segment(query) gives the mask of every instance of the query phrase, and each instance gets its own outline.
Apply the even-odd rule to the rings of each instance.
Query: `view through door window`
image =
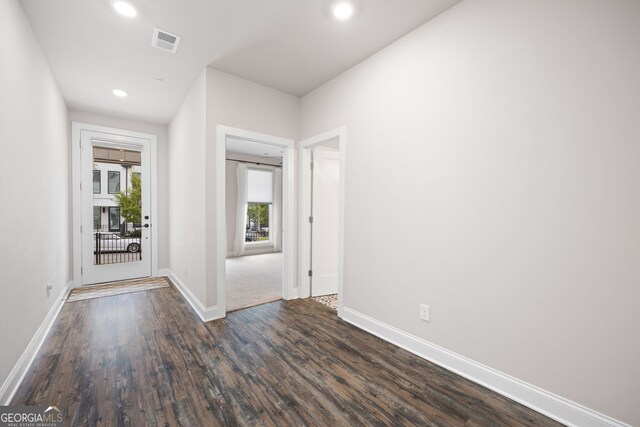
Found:
[[[137,151],[97,147],[93,148],[93,232],[94,264],[99,265],[138,261],[142,259],[141,230],[141,167],[141,153]]]

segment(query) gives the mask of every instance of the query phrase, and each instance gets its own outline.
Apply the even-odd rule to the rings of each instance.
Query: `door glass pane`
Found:
[[[141,261],[142,257],[141,230],[141,187],[142,157],[140,151],[124,150],[108,147],[94,147],[93,153],[94,169],[94,194],[93,199],[94,209],[94,234],[93,238],[94,252],[94,265]],[[98,190],[99,182],[99,177],[102,172],[107,178],[107,190],[106,194]]]

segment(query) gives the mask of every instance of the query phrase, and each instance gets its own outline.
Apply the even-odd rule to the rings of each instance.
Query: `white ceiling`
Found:
[[[55,77],[70,108],[107,113],[157,122],[168,123],[198,75],[206,65],[298,96],[302,96],[460,1],[456,0],[356,0],[357,11],[349,22],[339,22],[330,17],[330,0],[132,0],[140,13],[135,19],[128,19],[116,14],[109,0],[22,0],[22,4],[50,64]],[[154,26],[183,37],[178,51],[175,55],[150,46]],[[115,87],[127,91],[130,96],[122,99],[114,97],[111,92]],[[164,83],[157,83],[156,78],[164,78]]]
[[[240,154],[266,158],[283,158],[283,148],[260,143],[229,137],[226,138],[226,152],[229,154]]]

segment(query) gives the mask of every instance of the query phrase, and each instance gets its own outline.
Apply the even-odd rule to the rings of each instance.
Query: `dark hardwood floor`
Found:
[[[196,426],[219,425],[292,425],[347,426],[362,425],[551,426],[557,423],[514,402],[385,342],[338,319],[333,311],[311,300],[280,301],[230,313],[226,319],[203,324],[173,287],[65,304],[50,334],[11,404],[57,405],[64,411],[68,425],[175,425]]]

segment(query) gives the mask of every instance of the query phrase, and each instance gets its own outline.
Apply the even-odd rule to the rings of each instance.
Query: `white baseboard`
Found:
[[[351,324],[395,345],[445,368],[459,375],[499,393],[519,403],[562,423],[570,426],[591,427],[613,426],[618,427],[629,427],[628,425],[578,404],[558,396],[479,363],[372,318],[347,307],[343,307],[343,319]]]
[[[72,286],[71,280],[60,293],[41,324],[30,341],[28,345],[17,362],[0,389],[0,405],[9,405],[33,362],[47,336],[65,301]]]
[[[299,295],[299,288],[295,288],[290,290],[289,291],[283,299],[287,300],[291,300],[300,298]]]
[[[203,322],[207,322],[225,317],[223,312],[218,307],[220,306],[207,307],[202,303],[180,279],[174,274],[172,270],[167,268],[167,269],[158,269],[158,275],[169,277],[172,282],[176,285],[176,287],[199,316]]]

